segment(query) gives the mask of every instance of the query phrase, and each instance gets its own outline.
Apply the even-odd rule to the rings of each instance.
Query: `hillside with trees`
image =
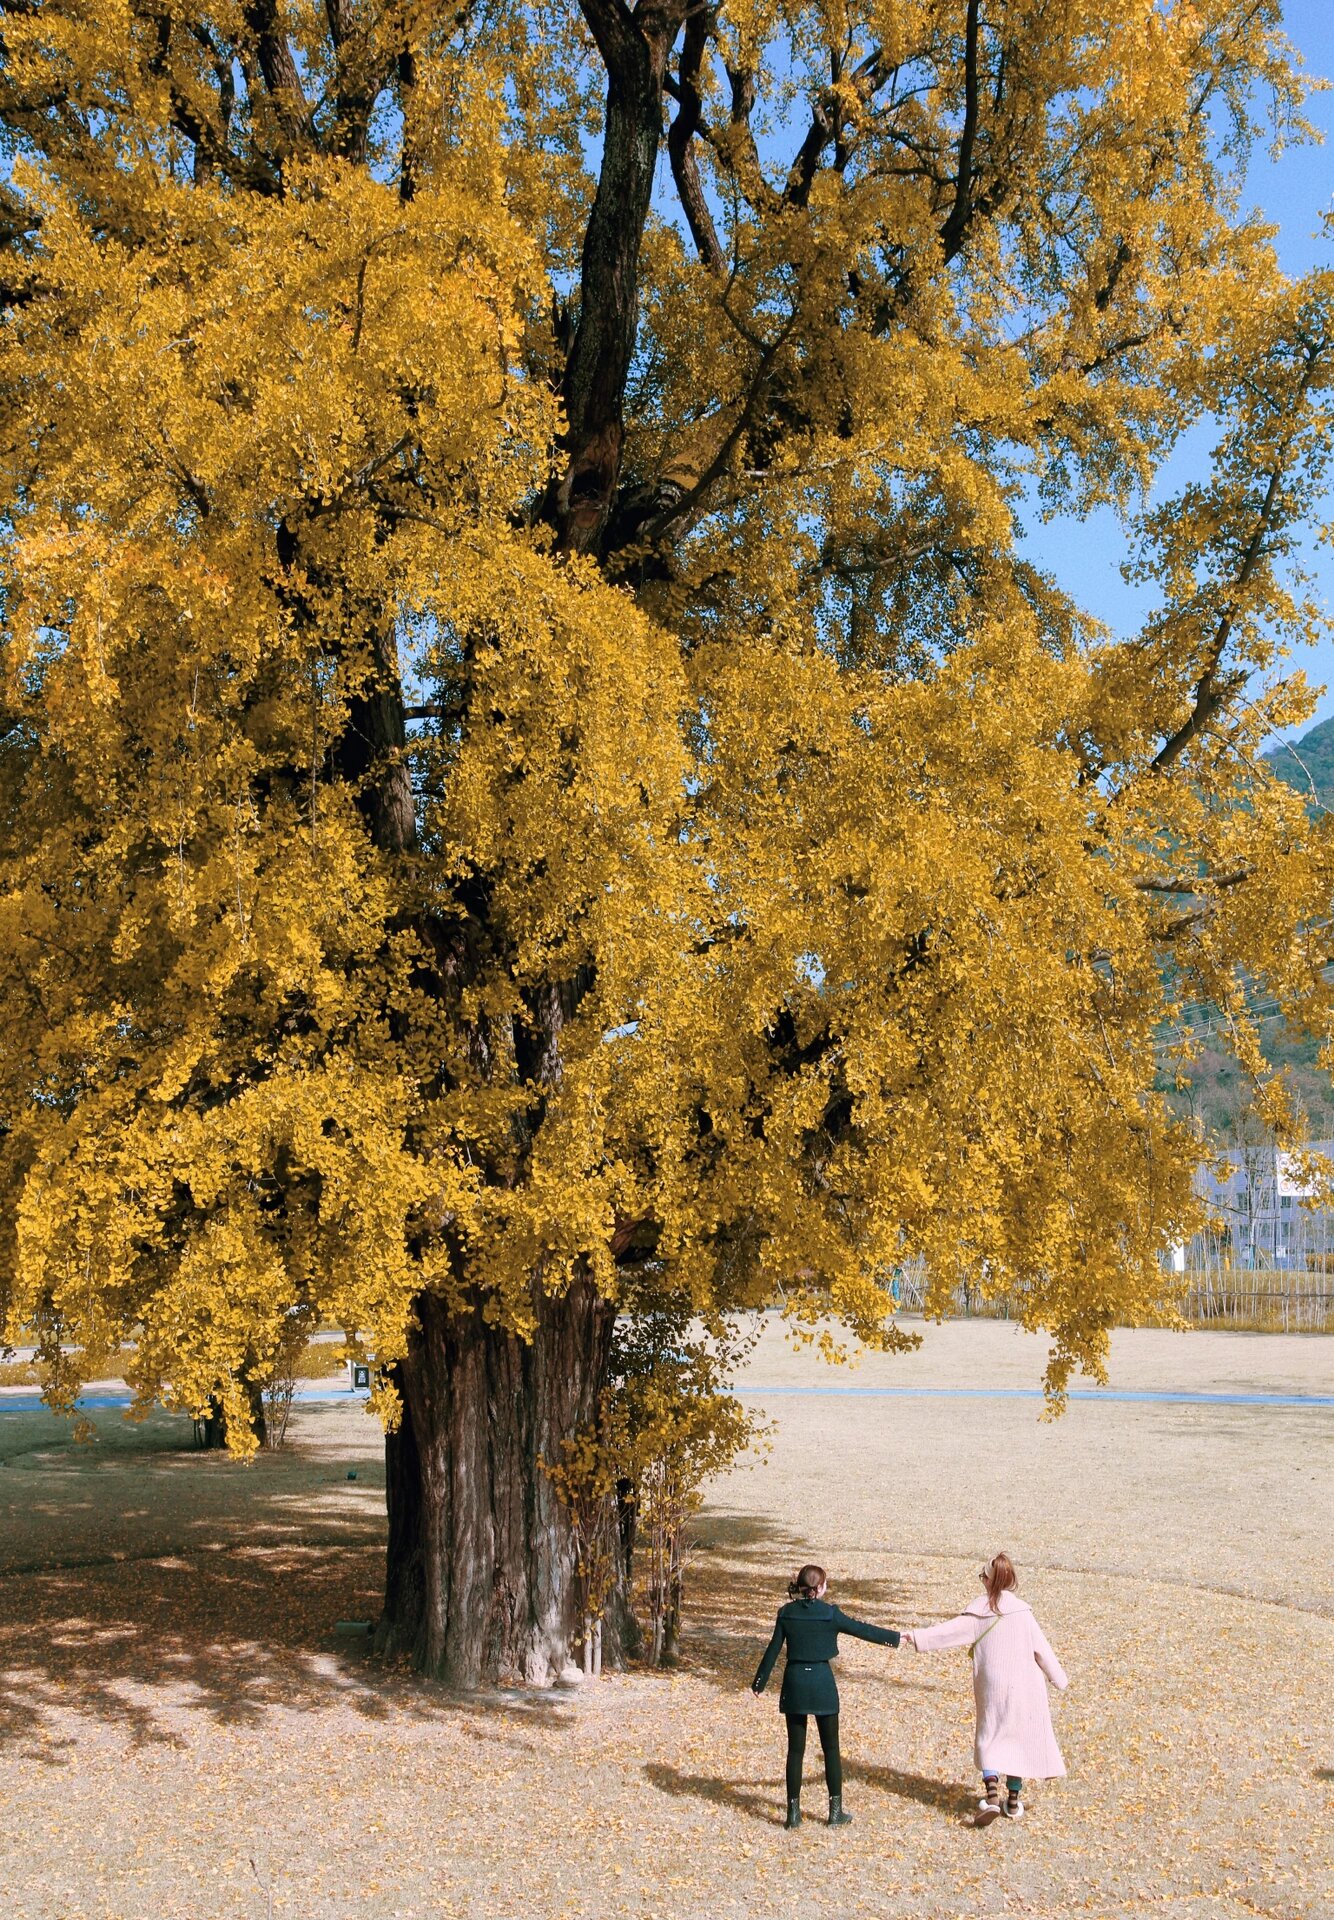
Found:
[[[1249,1136],[1264,1123],[1257,1107],[1253,1082],[1227,1041],[1226,1015],[1216,1006],[1190,1008],[1185,1021],[1200,1042],[1199,1055],[1183,1067],[1184,1088],[1175,1087],[1176,1071],[1161,1080],[1179,1110],[1198,1118],[1214,1135],[1225,1140]],[[1334,1087],[1329,1070],[1318,1062],[1319,1040],[1294,1028],[1263,994],[1250,997],[1265,1061],[1276,1070],[1313,1136],[1334,1138]],[[1264,758],[1275,774],[1301,794],[1312,811],[1325,811],[1334,805],[1334,720],[1331,716],[1292,742],[1271,749]]]
[[[1311,729],[1290,745],[1284,744],[1270,750],[1265,758],[1275,773],[1307,798],[1311,805],[1327,810],[1334,806],[1334,715]]]

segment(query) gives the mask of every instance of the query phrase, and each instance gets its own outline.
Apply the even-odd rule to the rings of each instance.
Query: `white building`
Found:
[[[1177,1269],[1204,1265],[1209,1254],[1230,1253],[1232,1265],[1253,1268],[1304,1268],[1334,1253],[1334,1201],[1311,1206],[1317,1190],[1290,1154],[1278,1151],[1272,1142],[1229,1149],[1221,1154],[1219,1172],[1201,1167],[1196,1177],[1197,1190],[1211,1202],[1219,1223],[1178,1254]],[[1309,1143],[1306,1152],[1327,1157],[1334,1169],[1334,1139]]]

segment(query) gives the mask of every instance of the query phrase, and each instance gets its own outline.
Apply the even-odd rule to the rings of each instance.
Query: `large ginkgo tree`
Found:
[[[1104,1356],[1108,1327],[1164,1304],[1163,1250],[1189,1227],[1199,1142],[1155,1090],[1175,1006],[1217,1003],[1262,1091],[1267,1075],[1245,1009],[1256,986],[1325,1035],[1331,838],[1257,757],[1271,730],[1310,711],[1285,651],[1319,624],[1290,559],[1329,456],[1334,276],[1286,279],[1240,185],[1258,122],[1300,138],[1302,87],[1273,0],[116,0],[0,0],[0,418],[0,1306],[11,1341],[37,1331],[57,1405],[124,1339],[141,1402],[223,1408],[234,1447],[250,1445],[250,1395],[297,1308],[343,1326],[374,1358],[388,1450],[389,1556],[383,1640],[454,1682],[558,1671],[580,1630],[571,1524],[552,1470],[600,1419],[618,1315],[709,1329],[765,1302],[893,1344],[889,1274],[919,1259],[939,1310],[964,1279],[1052,1336],[1051,1393]],[[1020,524],[1111,507],[1157,611],[1138,634],[1109,634],[1034,561]],[[1154,479],[1185,434],[1216,448],[1208,476],[1174,493]]]

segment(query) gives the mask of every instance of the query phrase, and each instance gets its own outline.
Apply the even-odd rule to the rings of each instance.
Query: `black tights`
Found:
[[[842,1773],[839,1740],[839,1714],[816,1714],[816,1724],[823,1753],[827,1788],[831,1796],[842,1794]],[[790,1714],[786,1716],[788,1743],[786,1774],[786,1786],[788,1799],[799,1798],[807,1736],[808,1716],[804,1714]]]

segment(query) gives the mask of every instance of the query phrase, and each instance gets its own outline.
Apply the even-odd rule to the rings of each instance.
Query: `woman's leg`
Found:
[[[1021,1798],[1022,1778],[1008,1774],[1006,1779],[1007,1793],[1004,1811],[1009,1818],[1022,1818],[1024,1810]]]
[[[786,1718],[788,1741],[786,1772],[786,1790],[789,1801],[798,1799],[800,1794],[807,1734],[808,1719],[806,1714],[788,1714]]]
[[[839,1715],[835,1713],[817,1716],[817,1723],[824,1759],[826,1779],[829,1792],[829,1825],[836,1826],[850,1823],[851,1817],[842,1809],[842,1771],[839,1738]]]
[[[827,1788],[831,1796],[842,1795],[842,1773],[839,1737],[839,1714],[817,1715],[817,1727],[823,1754]]]

